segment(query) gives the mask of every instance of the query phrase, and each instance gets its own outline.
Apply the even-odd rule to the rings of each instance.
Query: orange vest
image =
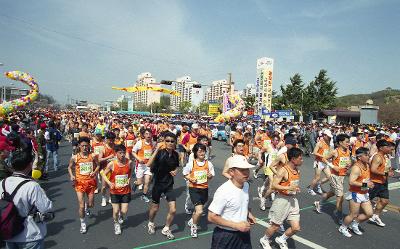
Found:
[[[197,142],[197,137],[193,137],[192,134],[189,134],[190,137],[188,142],[187,145],[188,146],[191,151],[192,149]]]
[[[357,162],[352,166],[355,167],[359,167],[361,173],[356,180],[356,182],[361,183],[366,183],[370,181],[370,169],[367,165],[366,169],[362,169],[364,168]],[[350,192],[354,192],[362,194],[364,194],[368,193],[368,188],[364,189],[362,187],[350,185],[349,190]]]
[[[113,184],[114,182],[115,187],[114,189],[110,189],[110,193],[113,194],[120,194],[120,195],[124,194],[128,194],[132,191],[129,185],[129,179],[131,175],[131,168],[129,162],[129,160],[127,160],[126,164],[122,166],[121,167],[116,159],[113,163],[113,168],[110,176],[110,180]]]
[[[199,166],[196,160],[193,160],[193,167],[191,172],[190,175],[191,178],[194,178],[198,181],[195,183],[189,182],[189,187],[194,188],[207,189],[208,187],[208,177],[207,175],[209,171],[208,166],[208,161],[206,160],[203,166]]]
[[[371,172],[371,178],[372,182],[383,184],[387,181],[386,177],[383,175],[381,175],[375,174]],[[380,154],[378,153],[374,156],[378,156],[381,157],[382,163],[378,166],[377,171],[383,174],[384,173],[387,166],[387,159],[383,156]]]
[[[97,142],[94,140],[92,140],[92,150],[95,155],[99,155],[101,153],[99,152],[104,152],[105,148],[104,146],[104,142],[103,141],[99,142]]]
[[[142,160],[143,160],[147,163],[150,158],[151,158],[153,151],[153,147],[152,143],[148,144],[145,143],[145,140],[141,140],[142,145],[140,150],[137,153],[138,157]]]
[[[326,156],[328,152],[329,153],[330,146],[328,144],[327,145],[325,141],[321,140],[322,148],[321,146],[317,152],[319,154],[321,154],[325,156]],[[322,162],[322,158],[320,156],[316,156],[316,160],[320,162]]]
[[[128,149],[132,149],[134,145],[135,137],[135,135],[131,133],[128,133],[125,139],[125,145],[127,149],[130,148]]]
[[[288,179],[285,181],[282,180],[279,184],[281,186],[290,186],[295,185],[299,186],[300,174],[300,173],[296,168],[295,172],[286,164],[284,167],[288,173]],[[286,190],[278,190],[279,193],[287,196],[294,195],[297,193]]]
[[[350,156],[350,152],[351,151],[347,150],[344,152],[339,148],[336,149],[338,155],[332,162],[332,164],[340,168],[339,172],[338,172],[335,170],[331,170],[331,173],[338,176],[345,176],[347,172],[347,168],[346,167],[348,163],[349,162],[351,161]]]
[[[353,143],[352,151],[352,155],[353,155],[357,154],[355,153],[357,149],[364,146],[364,143],[362,141],[356,140],[354,144]]]
[[[111,148],[106,145],[103,147],[105,147],[103,157],[107,157],[111,155],[114,155],[115,157],[115,152],[113,148]],[[107,161],[103,161],[101,165],[103,167],[105,167],[108,163]]]
[[[188,131],[184,132],[181,132],[180,137],[179,135],[178,143],[181,144],[183,139],[188,132]]]
[[[87,158],[83,158],[79,152],[76,156],[75,168],[76,180],[79,182],[84,181],[88,181],[94,179],[89,176],[94,170],[95,170],[93,161],[93,157],[92,154],[89,154]]]

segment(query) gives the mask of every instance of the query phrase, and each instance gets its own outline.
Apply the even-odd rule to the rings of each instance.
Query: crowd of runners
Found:
[[[27,140],[35,155],[33,168],[42,171],[41,180],[50,180],[48,173],[51,168],[55,171],[59,170],[58,145],[62,138],[71,143],[72,147],[68,168],[68,173],[78,200],[78,214],[80,221],[80,233],[87,233],[86,217],[90,217],[92,208],[98,204],[104,207],[111,204],[113,211],[114,229],[115,235],[122,234],[122,225],[126,220],[132,193],[140,192],[140,202],[149,203],[147,229],[149,234],[156,234],[155,217],[159,210],[161,200],[166,199],[169,209],[161,232],[168,239],[175,239],[170,227],[176,213],[176,196],[174,190],[174,178],[184,178],[187,184],[185,212],[192,215],[188,223],[191,237],[196,238],[200,218],[216,224],[212,240],[212,248],[251,248],[249,226],[257,221],[249,210],[249,188],[257,188],[260,210],[266,210],[269,205],[268,215],[270,225],[264,234],[259,234],[262,248],[270,248],[270,238],[281,229],[282,235],[275,238],[275,242],[282,248],[287,248],[286,240],[300,230],[300,209],[296,196],[300,191],[301,172],[300,167],[303,163],[303,155],[315,158],[313,166],[315,174],[307,189],[308,195],[320,195],[320,200],[314,202],[316,215],[323,213],[324,206],[331,197],[336,199],[335,215],[340,226],[339,232],[349,238],[353,234],[362,235],[358,224],[367,220],[381,227],[386,226],[379,216],[389,202],[388,179],[400,171],[392,162],[399,166],[399,154],[400,128],[396,126],[354,125],[349,124],[333,125],[318,123],[311,124],[278,122],[259,123],[242,119],[224,125],[228,136],[227,142],[232,148],[232,154],[226,161],[222,174],[228,180],[213,193],[209,193],[208,187],[216,173],[212,161],[213,156],[212,141],[214,127],[210,120],[195,116],[187,117],[137,116],[92,112],[79,113],[63,111],[38,110],[17,112],[6,119],[0,119],[0,175],[2,179],[11,174],[12,170],[6,162],[9,155]],[[251,177],[265,179],[260,186],[247,183]],[[343,210],[343,200],[349,200],[349,210]],[[101,203],[95,203],[95,194],[101,195]],[[285,221],[290,225],[286,230],[283,226]],[[208,203],[209,196],[213,196],[212,201]]]

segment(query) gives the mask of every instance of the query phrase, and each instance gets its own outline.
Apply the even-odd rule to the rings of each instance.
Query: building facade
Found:
[[[153,91],[138,91],[140,92],[135,92],[132,97],[133,99],[133,104],[137,105],[139,103],[147,105],[147,106],[154,102],[159,103],[160,103],[160,101],[161,93]],[[145,72],[138,75],[137,78],[135,86],[159,86],[159,83],[156,83],[156,79],[148,72]]]
[[[224,80],[217,80],[212,82],[211,86],[207,88],[205,93],[204,96],[204,102],[208,103],[211,102],[217,102],[221,103],[223,98],[223,94],[229,92],[229,87],[230,89],[229,83],[227,80],[223,79]],[[234,87],[235,86],[231,85],[231,92],[234,92]]]
[[[9,101],[23,97],[29,94],[29,89],[21,89],[16,87],[6,86],[0,86],[0,103],[4,102],[5,101]]]
[[[180,93],[180,96],[177,96],[171,95],[171,107],[175,110],[179,110],[180,104],[185,101],[191,102],[192,106],[196,106],[200,104],[202,100],[202,97],[203,93],[202,88],[195,88],[192,86],[200,84],[194,80],[193,82],[190,76],[184,76],[176,79],[172,86],[172,90],[176,91],[176,92]]]
[[[257,63],[256,67],[257,71],[256,82],[256,111],[261,115],[262,109],[266,109],[269,113],[271,111],[272,101],[272,90],[273,68],[274,60],[270,58],[265,57],[257,59]]]
[[[248,97],[254,95],[256,95],[256,89],[254,84],[247,84],[244,90],[243,89],[243,93],[242,96],[244,97]]]

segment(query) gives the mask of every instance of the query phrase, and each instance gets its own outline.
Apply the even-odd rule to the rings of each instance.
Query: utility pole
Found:
[[[228,73],[228,84],[229,86],[228,91],[229,95],[233,94],[233,93],[232,89],[233,91],[232,84],[232,74],[230,73]]]

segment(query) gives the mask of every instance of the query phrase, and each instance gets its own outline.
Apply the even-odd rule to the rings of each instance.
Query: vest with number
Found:
[[[333,165],[339,167],[340,169],[338,173],[336,170],[331,170],[331,173],[338,176],[345,176],[347,172],[347,168],[346,167],[349,161],[350,163],[351,159],[350,156],[350,152],[351,151],[347,150],[344,152],[339,148],[336,149],[338,156],[332,161]]]
[[[151,141],[150,144],[148,144],[144,141],[146,140],[141,140],[142,145],[140,150],[138,150],[137,154],[140,159],[145,161],[146,163],[151,158],[153,151],[153,145]]]
[[[360,171],[360,174],[356,180],[356,182],[361,183],[368,183],[370,180],[370,169],[367,165],[366,169],[359,164],[361,163],[356,162],[353,167],[359,167]],[[350,192],[354,192],[362,194],[364,194],[368,193],[368,188],[364,188],[357,186],[350,185],[349,190]]]
[[[194,138],[190,132],[189,137],[190,135],[189,140],[187,144],[187,146],[188,146],[191,151],[192,149],[197,142],[197,136],[195,137]]]
[[[102,152],[104,153],[105,147],[104,148],[104,143],[103,141],[99,142],[97,142],[94,140],[92,140],[92,150],[95,155],[99,155],[101,151]]]
[[[79,181],[85,181],[93,179],[88,175],[93,172],[95,168],[94,167],[93,158],[92,154],[89,154],[86,158],[82,157],[80,153],[79,152],[76,156],[75,168],[76,176],[76,180]]]
[[[197,160],[193,160],[193,166],[190,175],[191,178],[194,178],[198,181],[195,183],[189,182],[189,187],[195,188],[199,188],[204,189],[208,188],[208,179],[207,175],[209,171],[208,168],[208,162],[206,159],[203,166],[199,166],[197,162]]]
[[[387,172],[388,168],[388,163],[389,165],[388,159],[384,156],[383,156],[379,153],[378,153],[374,155],[377,156],[379,156],[381,159],[381,164],[378,166],[377,171],[382,174],[386,172]],[[383,175],[381,175],[375,174],[371,172],[371,178],[372,182],[383,184],[387,181],[385,176]]]
[[[120,164],[116,159],[113,163],[113,166],[112,171],[110,177],[110,181],[115,185],[115,189],[110,189],[110,193],[113,194],[118,194],[122,195],[123,194],[127,194],[131,192],[131,189],[129,185],[129,179],[131,175],[131,172],[130,161],[126,159],[126,163],[122,166]]]
[[[321,144],[322,146],[318,149],[317,153],[323,155],[325,157],[329,153],[330,147],[322,138],[321,140]],[[320,162],[322,162],[322,158],[320,156],[316,156],[316,160]]]
[[[279,185],[284,186],[299,186],[300,174],[300,173],[297,169],[293,171],[289,166],[287,163],[284,167],[285,169],[288,173],[288,179],[285,181],[282,180],[279,184]],[[296,195],[297,192],[293,191],[285,190],[278,190],[279,193],[283,195],[289,196],[292,195]]]
[[[128,133],[125,139],[125,145],[127,149],[132,149],[134,145],[135,137],[135,135],[130,133]]]

